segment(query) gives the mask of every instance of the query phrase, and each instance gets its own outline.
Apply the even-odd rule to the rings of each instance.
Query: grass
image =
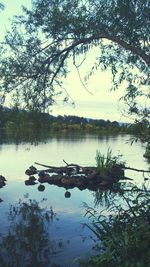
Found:
[[[96,254],[87,261],[82,262],[81,266],[92,267],[149,267],[150,265],[150,205],[149,207],[150,192],[147,186],[146,187],[144,183],[143,190],[138,191],[138,187],[132,187],[130,192],[123,196],[123,205],[121,205],[116,202],[112,201],[112,205],[107,210],[107,214],[100,213],[93,209],[87,206],[86,209],[86,213],[89,217],[89,223],[85,225],[94,233],[97,241],[95,246]]]
[[[120,161],[120,159],[121,155],[115,156],[113,156],[112,149],[108,148],[106,156],[99,151],[96,151],[96,158],[95,156],[97,168],[100,171],[104,170],[108,170],[112,168],[112,166],[116,165],[120,165],[124,163]]]

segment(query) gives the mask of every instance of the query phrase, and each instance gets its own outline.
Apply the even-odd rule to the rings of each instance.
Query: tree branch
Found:
[[[110,38],[108,35],[108,39],[116,43],[121,46],[127,50],[133,52],[131,53],[135,54],[141,58],[142,58],[145,63],[149,66],[150,66],[150,56],[143,51],[141,49],[131,45],[124,41],[119,39],[119,38],[114,36],[110,36]]]
[[[124,169],[126,169],[134,171],[146,173],[150,173],[150,169],[149,171],[147,170],[139,169],[128,167],[124,167]]]
[[[94,41],[97,41],[101,39],[106,39],[111,41],[117,44],[127,50],[131,52],[141,58],[142,58],[145,63],[149,66],[150,66],[150,56],[147,54],[142,50],[141,49],[134,46],[133,46],[125,41],[120,39],[119,37],[115,36],[112,35],[112,36],[106,33],[99,33],[101,34],[93,35],[91,36],[86,38],[82,38],[74,42],[69,46],[66,47],[57,53],[55,53],[51,58],[51,56],[46,59],[43,63],[45,63],[51,59],[51,63],[62,54],[68,51],[68,52],[72,50],[79,45],[84,45],[90,43]]]

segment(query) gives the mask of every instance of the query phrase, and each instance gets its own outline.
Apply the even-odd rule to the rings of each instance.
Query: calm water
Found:
[[[50,138],[44,142],[39,142],[38,144],[22,143],[19,144],[11,143],[0,144],[0,174],[4,175],[7,179],[7,185],[0,190],[0,198],[4,201],[0,203],[0,233],[2,233],[1,242],[4,236],[7,237],[10,229],[15,232],[14,236],[18,236],[17,224],[21,227],[28,224],[28,218],[22,219],[21,215],[14,211],[15,215],[10,214],[10,205],[21,208],[21,204],[17,204],[19,200],[29,203],[29,199],[39,202],[39,206],[49,210],[50,206],[56,214],[51,222],[48,223],[44,229],[49,236],[54,248],[50,255],[51,261],[64,266],[79,266],[74,259],[89,256],[92,252],[92,248],[94,244],[91,239],[92,234],[85,226],[83,229],[83,224],[88,219],[84,217],[85,211],[83,207],[83,202],[85,202],[90,206],[94,207],[94,199],[93,192],[87,190],[81,191],[77,189],[68,190],[71,192],[71,198],[67,199],[64,197],[65,189],[47,184],[44,193],[37,190],[38,185],[30,186],[25,186],[24,182],[27,177],[24,173],[27,168],[37,162],[53,166],[64,166],[63,159],[69,163],[74,163],[85,166],[88,165],[90,166],[95,165],[95,159],[96,149],[105,154],[108,148],[112,148],[114,155],[123,154],[123,158],[128,166],[143,169],[148,169],[147,162],[143,159],[144,148],[140,142],[135,143],[131,146],[129,142],[129,136],[125,135],[115,136],[108,136],[86,135],[84,136],[62,136]],[[143,179],[142,175],[128,170],[125,175],[133,178],[137,184],[141,183]],[[13,246],[4,241],[2,249],[7,256],[8,250],[14,249],[14,242],[18,242],[19,238],[17,239],[11,236],[12,240]],[[23,246],[20,253],[17,246],[15,253],[18,253],[20,262],[27,249]],[[39,266],[50,266],[50,259],[44,256]],[[29,266],[24,262],[22,266],[21,263],[13,263],[12,267]],[[34,223],[30,232],[36,232],[39,228],[34,229]],[[31,260],[33,252],[26,261]],[[31,243],[30,237],[28,237],[27,243]],[[38,266],[36,261],[32,266]],[[0,267],[4,265],[0,261]],[[42,252],[46,255],[46,250]],[[37,255],[39,252],[37,247]]]

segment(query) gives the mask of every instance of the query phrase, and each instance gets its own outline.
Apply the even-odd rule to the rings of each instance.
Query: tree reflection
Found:
[[[141,193],[145,192],[146,188],[145,190],[146,187],[149,193],[150,192],[149,185],[149,178],[144,178],[144,181],[140,188],[133,183],[131,182],[123,182],[114,184],[111,188],[107,187],[102,189],[103,188],[98,188],[93,194],[94,200],[94,204],[95,208],[99,206],[104,206],[106,209],[109,208],[117,203],[121,203],[122,199],[123,201],[126,196],[127,198],[132,194],[133,198],[134,197],[140,193]]]
[[[114,185],[109,188],[109,187],[102,188],[98,188],[93,194],[94,198],[94,203],[95,207],[100,206],[100,205],[103,206],[108,207],[112,204],[114,200],[123,194],[126,186],[122,183],[115,183]]]
[[[58,246],[54,240],[50,240],[49,235],[49,228],[53,220],[56,216],[52,209],[46,210],[40,207],[39,203],[34,200],[30,200],[26,202],[19,201],[18,205],[11,206],[9,212],[8,217],[10,224],[7,235],[0,235],[0,267],[36,267],[53,266],[51,260],[52,254],[58,250]]]

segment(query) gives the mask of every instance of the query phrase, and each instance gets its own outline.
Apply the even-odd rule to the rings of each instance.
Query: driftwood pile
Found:
[[[43,170],[39,170],[33,166],[29,167],[29,169],[27,169],[25,173],[29,176],[27,180],[25,182],[26,185],[33,185],[37,183],[38,182],[40,183],[38,190],[43,191],[45,187],[41,185],[41,184],[46,183],[59,186],[64,188],[69,189],[76,187],[80,189],[81,190],[88,189],[93,190],[97,190],[97,188],[107,187],[111,187],[114,183],[116,183],[121,179],[126,179],[124,175],[124,166],[120,164],[116,165],[118,164],[113,165],[110,169],[98,170],[97,167],[83,167],[76,164],[68,164],[64,161],[66,164],[66,166],[60,167],[49,166],[38,163],[34,163],[41,166],[46,168]]]

